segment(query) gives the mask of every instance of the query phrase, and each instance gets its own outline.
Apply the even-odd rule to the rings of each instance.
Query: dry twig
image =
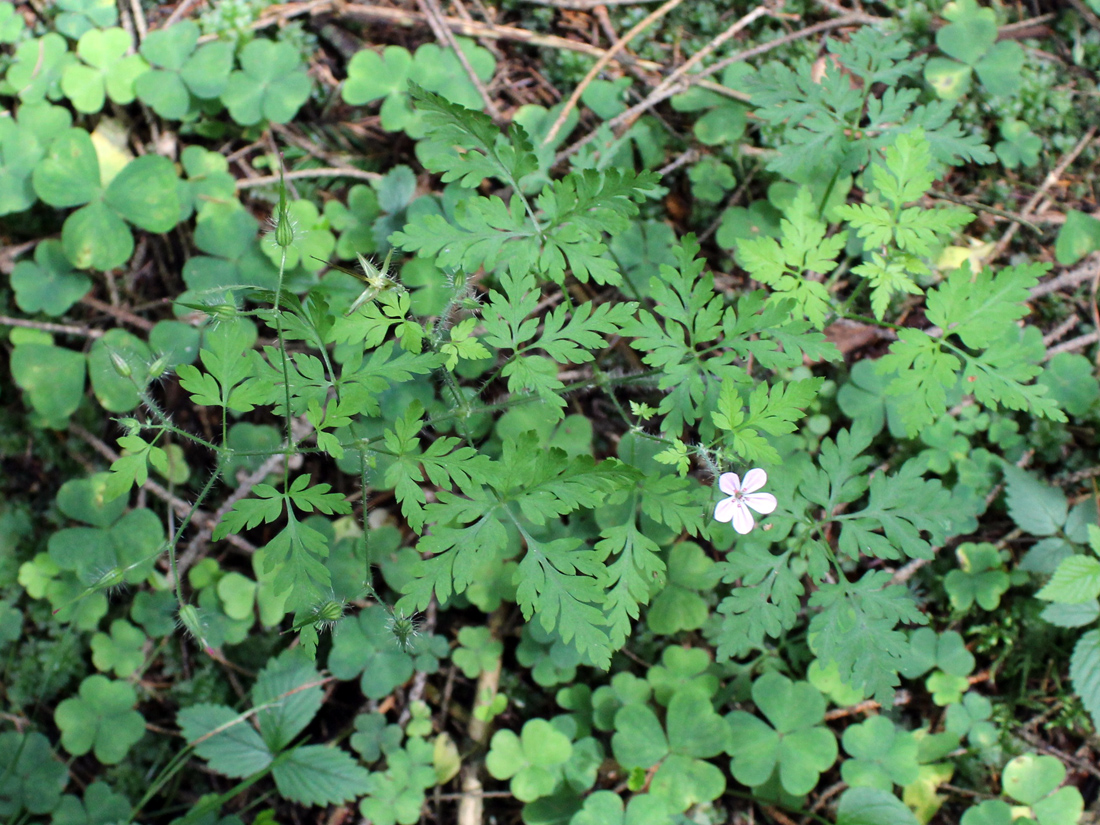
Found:
[[[418,4],[428,21],[436,36],[440,40],[452,50],[466,72],[471,82],[477,90],[494,122],[500,125],[503,121],[502,114],[483,83],[470,63],[468,58],[459,46],[452,31],[444,22],[445,18],[437,0],[417,0]]]
[[[1059,180],[1066,170],[1089,144],[1097,132],[1097,126],[1092,126],[1073,148],[1063,157],[1055,168],[1047,175],[1042,184],[1028,201],[1020,212],[1020,216],[1024,218],[1032,217],[1036,207],[1045,196],[1047,191]],[[1014,221],[1010,225],[996,245],[988,258],[989,261],[994,261],[1002,255],[1020,226],[1020,222]]]
[[[626,48],[630,42],[642,32],[678,6],[684,0],[668,0],[644,18],[624,35],[608,50],[597,61],[573,91],[549,130],[543,141],[544,145],[551,143],[579,101],[583,93],[591,83],[615,57],[620,52]]]

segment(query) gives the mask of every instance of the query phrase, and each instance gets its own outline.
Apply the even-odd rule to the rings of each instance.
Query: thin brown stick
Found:
[[[486,108],[494,122],[500,125],[504,122],[500,109],[489,93],[487,88],[475,71],[468,58],[458,44],[453,33],[444,22],[445,15],[437,0],[417,0],[419,6],[428,19],[430,24],[438,39],[442,40],[454,53],[481,97]]]
[[[247,497],[256,485],[262,482],[270,473],[279,469],[286,457],[280,453],[271,456],[255,471],[247,476],[224,502],[217,509],[189,542],[186,549],[177,559],[177,567],[180,577],[184,575],[210,538],[216,526],[237,501]]]
[[[167,28],[178,21],[196,4],[197,0],[182,0],[176,7],[160,28]]]
[[[1062,338],[1075,327],[1080,323],[1080,318],[1075,314],[1069,316],[1043,337],[1044,346],[1049,347]],[[1044,360],[1048,360],[1052,356],[1048,353]]]
[[[1098,127],[1092,126],[1073,148],[1062,158],[1058,164],[1045,178],[1042,184],[1025,205],[1020,214],[1023,218],[1031,217],[1036,207],[1043,198],[1050,187],[1054,185],[1092,140],[1096,133]],[[994,248],[989,258],[990,262],[998,259],[1005,251],[1020,226],[1019,222],[1014,221],[1009,226]]]
[[[146,332],[151,331],[154,326],[153,322],[141,317],[122,307],[109,304],[99,300],[90,295],[86,295],[80,299],[81,303],[103,313],[111,316],[117,320],[125,322]]]
[[[657,0],[524,0],[522,1],[534,5],[544,5],[567,10],[586,11],[591,11],[596,9],[600,6],[641,5],[646,3],[657,2]]]
[[[94,328],[55,323],[34,321],[29,319],[16,318],[5,316],[0,316],[0,326],[9,326],[33,329],[51,333],[74,335],[95,339],[102,337],[106,332]]]
[[[290,180],[317,177],[344,177],[372,181],[380,180],[383,176],[378,173],[351,168],[320,168],[289,171],[285,172],[285,179]],[[247,179],[240,179],[236,181],[236,188],[240,190],[275,184],[280,180],[280,175],[270,175]]]
[[[647,96],[644,100],[607,122],[613,130],[625,123],[631,123],[644,112],[676,94],[684,90],[730,65],[762,55],[784,44],[816,34],[822,31],[863,23],[868,15],[854,14],[845,17],[827,21],[781,37],[762,45],[734,54],[705,69],[698,74],[690,75],[668,86],[663,84]],[[598,132],[593,131],[555,156],[555,164],[562,162],[595,138]]]
[[[1048,349],[1044,360],[1048,360],[1058,354],[1065,352],[1071,352],[1079,350],[1100,341],[1100,332],[1094,331],[1078,337],[1057,346]]]
[[[637,23],[601,56],[573,91],[549,130],[543,141],[544,145],[551,143],[579,101],[584,91],[616,56],[627,47],[632,40],[683,2],[683,0],[667,0],[663,4]]]
[[[1079,0],[1070,0],[1071,4],[1078,13],[1095,29],[1100,30],[1100,18],[1084,3]]]
[[[1075,287],[1097,276],[1100,271],[1100,254],[1092,253],[1072,269],[1062,273],[1056,277],[1039,284],[1032,288],[1029,292],[1030,299],[1034,299],[1062,289]]]
[[[542,35],[517,27],[490,24],[450,17],[444,17],[442,22],[455,33],[470,37],[517,42],[575,52],[598,58],[603,55],[605,50],[587,43],[553,35]],[[428,24],[422,14],[401,9],[356,4],[343,6],[339,11],[343,16],[353,19],[409,26]],[[659,62],[637,58],[627,54],[620,54],[615,62],[625,65],[634,65],[650,71],[662,71],[665,67]]]
[[[145,39],[148,33],[148,27],[141,4],[140,0],[130,0],[130,8],[133,19],[138,41],[139,43]]]

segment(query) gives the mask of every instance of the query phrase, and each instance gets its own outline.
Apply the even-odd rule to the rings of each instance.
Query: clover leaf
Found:
[[[957,610],[967,610],[976,602],[985,610],[995,610],[999,604],[1001,596],[1007,591],[1010,585],[1009,575],[1003,568],[1003,562],[996,547],[988,543],[977,544],[968,542],[960,545],[956,550],[956,557],[959,561],[961,569],[950,571],[945,578],[944,583],[952,605]]]
[[[713,589],[721,577],[721,573],[716,564],[705,554],[700,546],[692,542],[679,542],[669,550],[667,568],[667,584],[651,603],[647,615],[647,623],[653,632],[664,635],[669,635],[684,630],[695,630],[701,628],[709,615],[708,604],[699,591],[706,593]]]
[[[594,727],[602,731],[614,730],[614,718],[619,709],[629,704],[646,704],[652,695],[652,689],[649,683],[631,673],[623,671],[612,676],[610,684],[601,686],[592,693],[592,714]]]
[[[404,749],[398,749],[387,753],[387,766],[384,772],[371,773],[367,780],[366,795],[359,804],[360,813],[375,825],[411,825],[419,821],[425,797],[424,790],[436,785],[436,774],[433,765],[433,746],[422,739],[411,738]]]
[[[942,51],[955,59],[972,64],[993,45],[997,36],[996,14],[992,9],[979,6],[976,0],[955,0],[944,8],[943,15],[952,22],[938,30],[936,34],[936,43]]]
[[[100,632],[94,635],[91,640],[92,660],[96,668],[101,671],[113,671],[118,678],[126,678],[139,669],[145,660],[144,646],[146,641],[145,634],[124,619],[116,619],[110,625],[110,635]]]
[[[546,631],[539,622],[531,622],[524,625],[520,642],[516,649],[516,660],[524,667],[531,669],[531,676],[537,684],[545,688],[574,681],[577,667],[583,662],[583,656],[574,645],[564,642],[555,631]]]
[[[1043,373],[1036,380],[1048,387],[1050,395],[1072,416],[1083,417],[1088,416],[1100,397],[1100,383],[1093,374],[1091,362],[1085,357],[1077,353],[1063,352],[1056,355],[1048,361]]]
[[[380,55],[372,50],[366,49],[357,52],[348,63],[347,71],[348,77],[341,88],[344,101],[350,105],[359,106],[384,97],[381,114],[382,127],[388,131],[400,131],[406,122],[414,117],[413,109],[405,96],[413,56],[401,46],[387,46]]]
[[[815,787],[822,772],[832,766],[838,755],[836,740],[831,730],[820,725],[824,718],[825,700],[819,691],[807,682],[793,682],[780,674],[768,673],[755,680],[752,689],[753,701],[767,719],[767,723],[752,714],[742,711],[734,711],[726,717],[731,729],[730,742],[727,752],[732,756],[731,770],[737,781],[749,786],[763,785],[777,768],[782,787],[790,794],[806,794]]]
[[[1009,118],[1004,120],[1000,123],[999,128],[1002,138],[994,147],[995,152],[1006,168],[1013,169],[1020,165],[1031,167],[1037,165],[1039,161],[1039,153],[1042,148],[1042,141],[1029,127],[1026,122]]]
[[[125,222],[153,232],[166,232],[175,227],[180,211],[176,189],[177,179],[173,166],[167,158],[150,154],[131,160],[104,189],[100,181],[100,165],[92,142],[87,132],[74,128],[66,131],[53,142],[46,155],[35,168],[32,179],[35,190],[41,199],[51,206],[66,207],[85,205],[67,218],[62,230],[62,246],[70,262],[78,268],[112,269],[125,263],[133,251],[133,239]]]
[[[624,809],[622,798],[614,791],[600,790],[586,797],[583,808],[569,820],[569,825],[664,825],[672,820],[673,813],[666,799],[659,795],[651,793],[635,795],[629,801]]]
[[[39,732],[18,733],[13,730],[0,734],[0,815],[14,817],[23,811],[33,814],[46,814],[55,809],[61,798],[61,793],[68,781],[68,770],[63,762],[55,758],[48,739]]]
[[[747,125],[747,114],[750,108],[745,104],[715,92],[697,87],[672,97],[671,104],[676,111],[706,111],[695,122],[693,129],[695,135],[702,143],[712,146],[733,144],[743,135]],[[745,63],[735,63],[725,69],[721,79],[721,85],[735,89],[744,88],[746,77],[755,73],[755,69]]]
[[[242,125],[254,125],[265,119],[273,123],[287,123],[309,97],[311,83],[293,46],[288,43],[257,39],[246,45],[239,55],[240,69],[230,75],[221,99],[236,122]]]
[[[933,700],[937,705],[944,706],[959,702],[969,686],[968,676],[973,670],[976,663],[972,654],[967,650],[962,636],[957,631],[947,631],[939,635],[929,628],[919,628],[911,634],[908,648],[899,663],[899,672],[907,678],[917,678],[932,669],[937,668],[926,680],[926,686],[933,695]]]
[[[14,117],[0,119],[0,215],[22,211],[33,205],[37,198],[32,183],[33,170],[53,140],[71,125],[72,116],[66,109],[43,102],[21,105]]]
[[[667,705],[676,693],[686,687],[697,688],[707,696],[712,696],[718,691],[718,677],[710,672],[711,660],[708,651],[698,648],[684,648],[677,646],[669,646],[663,651],[661,663],[650,668],[645,677],[653,688],[654,697],[659,704]]]
[[[940,49],[954,59],[934,58],[925,65],[925,77],[942,99],[955,100],[969,89],[971,70],[975,71],[986,89],[996,95],[1013,95],[1020,87],[1023,50],[1017,43],[1010,41],[995,42],[997,37],[996,15],[992,9],[979,6],[976,0],[955,0],[944,7],[943,16],[952,22],[936,32],[936,42]]]
[[[359,752],[365,762],[376,762],[384,753],[388,754],[399,749],[404,736],[401,726],[388,724],[384,715],[378,712],[360,713],[355,719],[355,732],[351,736],[349,742],[352,748]]]
[[[347,197],[347,206],[336,200],[327,201],[324,205],[324,216],[330,227],[340,233],[335,249],[337,256],[343,260],[353,260],[357,254],[369,255],[376,251],[377,245],[373,230],[372,224],[381,213],[376,192],[372,187],[362,184],[356,184],[350,190]]]
[[[58,0],[56,6],[63,11],[55,19],[55,25],[58,31],[73,39],[78,39],[89,30],[114,26],[118,23],[117,5],[111,0]]]
[[[55,429],[65,429],[68,425],[68,419],[79,406],[84,394],[86,360],[82,353],[51,345],[49,336],[31,337],[20,340],[13,333],[12,338],[16,345],[11,355],[10,364],[13,380],[24,392],[25,403],[35,412],[31,418],[35,425]]]
[[[54,720],[61,732],[61,743],[70,754],[80,756],[93,750],[99,762],[110,765],[118,764],[145,733],[144,719],[133,707],[137,699],[135,690],[127,683],[110,680],[98,674],[83,679],[77,696],[61,701],[54,712]]]
[[[981,751],[988,761],[997,761],[1001,751],[998,746],[999,732],[995,723],[991,721],[992,707],[990,700],[974,691],[968,691],[960,703],[947,706],[945,718],[945,731],[961,738],[967,737],[971,746]]]
[[[689,686],[676,693],[669,702],[664,731],[651,707],[646,704],[627,704],[615,714],[612,747],[617,761],[625,768],[649,768],[660,763],[650,785],[651,792],[665,798],[676,811],[683,811],[693,804],[712,801],[725,791],[725,778],[717,767],[704,760],[720,753],[729,747],[729,730],[724,721],[714,710],[708,695],[697,686]]]
[[[25,22],[20,14],[18,14],[13,4],[5,1],[0,3],[0,43],[17,43],[25,28]]]
[[[434,43],[426,43],[419,47],[414,56],[398,45],[386,47],[381,54],[368,50],[359,51],[348,64],[348,77],[341,92],[346,103],[358,106],[383,98],[380,114],[382,128],[388,131],[403,131],[415,138],[424,137],[427,131],[422,114],[413,109],[408,94],[408,84],[410,80],[430,91],[438,93],[453,102],[471,109],[481,110],[484,104],[477,90],[470,81],[464,68],[452,51],[442,49]],[[492,53],[465,38],[455,38],[477,76],[487,82],[494,74],[496,66]]]
[[[918,743],[908,731],[898,730],[890,720],[882,716],[875,716],[860,724],[849,726],[843,734],[842,745],[851,758],[844,761],[841,766],[841,776],[852,787],[875,787],[890,792],[894,784],[906,786],[917,780],[919,770],[918,757]]]
[[[333,632],[333,644],[328,661],[329,670],[339,679],[348,680],[361,674],[360,686],[365,696],[371,699],[381,699],[408,680],[416,670],[433,673],[439,669],[438,660],[448,655],[449,647],[444,637],[436,635],[418,638],[412,644],[412,649],[407,652],[400,647],[389,627],[390,616],[384,608],[378,605],[373,605],[361,611],[358,616],[345,618],[339,622]]]
[[[1006,795],[1030,808],[1029,814],[1041,825],[1075,825],[1083,813],[1084,801],[1079,790],[1072,786],[1059,788],[1065,778],[1066,769],[1058,759],[1045,755],[1025,754],[1011,760],[1005,767],[1002,776],[1003,789]],[[1000,800],[987,800],[965,812],[960,825],[1010,825],[1019,818],[1021,811]]]
[[[502,641],[493,638],[489,627],[465,627],[460,630],[458,636],[460,647],[453,652],[452,660],[463,672],[467,678],[477,678],[482,671],[492,671],[500,660],[503,650]]]
[[[106,574],[116,570],[121,572],[123,580],[133,583],[139,582],[149,575],[164,539],[163,525],[152,510],[141,508],[130,511],[109,526],[67,528],[51,534],[48,545],[50,558],[62,570],[73,571],[86,586],[94,585]],[[125,506],[127,501],[120,498],[114,500]]]
[[[114,792],[106,782],[96,781],[86,787],[82,798],[71,795],[65,795],[51,817],[51,825],[116,825],[129,819],[132,808],[130,802],[124,795]]]
[[[148,374],[148,367],[153,361],[152,353],[146,342],[122,329],[115,328],[110,330],[93,344],[88,354],[88,373],[96,399],[103,408],[112,412],[129,412],[141,403],[141,396]],[[131,373],[127,375],[118,369],[119,358]]]
[[[1060,229],[1055,242],[1055,256],[1059,263],[1066,265],[1075,263],[1086,255],[1100,248],[1100,219],[1077,210],[1069,209],[1066,214],[1066,220]]]
[[[74,270],[64,254],[61,243],[51,238],[40,242],[35,249],[33,262],[24,260],[16,264],[11,275],[11,283],[16,295],[16,302],[23,311],[29,313],[43,312],[55,317],[63,314],[91,288],[91,281],[87,276]]]
[[[63,37],[51,31],[42,37],[24,41],[16,47],[13,61],[5,77],[6,83],[12,87],[23,103],[39,102],[45,98],[56,99],[61,97],[60,81],[65,69],[77,60],[76,56],[71,54]]]
[[[563,768],[572,755],[573,745],[569,738],[544,719],[530,719],[525,723],[519,737],[511,730],[499,730],[494,734],[486,760],[486,768],[495,779],[510,779],[510,790],[517,799],[526,802],[551,795],[563,778]]]
[[[180,161],[187,175],[180,188],[181,221],[188,219],[195,212],[202,218],[208,205],[213,204],[220,204],[231,208],[239,206],[236,194],[235,180],[228,170],[228,160],[223,154],[205,149],[199,146],[188,146],[181,152]]]
[[[151,32],[142,43],[141,54],[156,68],[137,80],[135,87],[138,96],[158,114],[166,118],[176,120],[184,119],[192,109],[192,96],[204,99],[218,98],[225,91],[233,64],[234,44],[223,40],[208,43],[196,49],[200,28],[191,21],[182,21],[170,27]]]
[[[132,620],[142,626],[150,637],[161,638],[172,634],[176,627],[176,613],[178,605],[173,594],[166,590],[147,591],[143,590],[135,595],[130,614]]]
[[[78,112],[89,114],[99,112],[103,107],[106,97],[119,104],[128,104],[134,100],[134,81],[150,67],[140,55],[126,55],[132,45],[131,36],[121,28],[91,29],[82,35],[77,46],[77,53],[83,64],[73,63],[66,67],[61,78],[61,88]]]
[[[206,255],[195,255],[185,263],[182,274],[189,291],[179,297],[177,306],[193,301],[216,303],[227,299],[221,288],[248,284],[273,289],[278,281],[278,271],[261,251],[256,237],[259,225],[255,218],[238,204],[210,200],[200,212],[195,231],[195,245]]]

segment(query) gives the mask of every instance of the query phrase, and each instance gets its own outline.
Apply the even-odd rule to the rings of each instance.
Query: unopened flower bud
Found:
[[[198,609],[192,605],[186,604],[179,608],[179,622],[186,632],[203,646],[207,646],[204,633],[205,626],[200,616]]]
[[[132,375],[132,370],[129,364],[121,354],[112,350],[110,353],[110,359],[115,370],[122,378],[130,378]]]
[[[149,367],[148,373],[151,378],[155,379],[163,375],[167,368],[168,362],[166,356],[162,355],[155,360]]]
[[[235,319],[238,314],[237,307],[232,304],[224,302],[210,305],[206,311],[210,315],[216,320],[221,321],[229,321]]]
[[[92,585],[92,589],[97,590],[108,590],[120,586],[124,583],[125,571],[120,567],[115,567],[108,570],[99,577]]]
[[[284,248],[289,247],[294,241],[294,229],[287,202],[285,182],[281,165],[280,167],[279,202],[276,212],[275,240],[277,245]]]

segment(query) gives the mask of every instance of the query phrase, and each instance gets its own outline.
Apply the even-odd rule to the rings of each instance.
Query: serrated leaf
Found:
[[[181,710],[177,718],[184,738],[194,746],[197,754],[207,760],[211,769],[229,777],[245,777],[261,771],[272,762],[273,756],[261,737],[250,724],[247,717],[228,707],[211,704],[199,704]]]
[[[335,747],[314,745],[299,747],[277,759],[272,769],[272,774],[281,796],[307,806],[322,806],[343,803],[360,797],[369,790],[369,775],[366,769],[358,765],[351,755]]]

